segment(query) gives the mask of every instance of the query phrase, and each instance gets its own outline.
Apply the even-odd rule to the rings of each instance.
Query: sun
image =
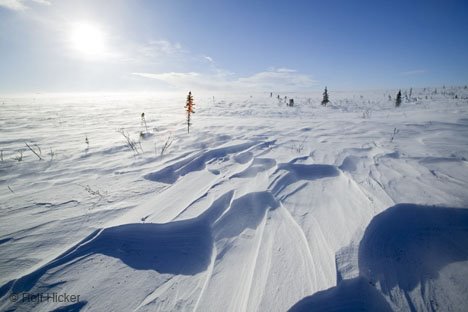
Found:
[[[106,51],[105,35],[99,26],[91,23],[85,22],[79,22],[71,25],[70,33],[69,37],[72,48],[76,51],[82,56],[90,58],[96,58],[105,55]]]

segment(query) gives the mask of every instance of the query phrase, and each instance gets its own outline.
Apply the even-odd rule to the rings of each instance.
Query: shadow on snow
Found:
[[[373,218],[366,230],[359,247],[359,277],[353,279],[341,281],[337,286],[302,299],[292,307],[289,311],[348,311],[352,310],[377,311],[391,310],[385,298],[374,285],[378,282],[384,294],[388,294],[392,288],[398,287],[406,293],[410,292],[418,285],[437,278],[440,270],[451,263],[468,260],[468,209],[430,206],[423,206],[411,204],[399,204],[388,209]]]

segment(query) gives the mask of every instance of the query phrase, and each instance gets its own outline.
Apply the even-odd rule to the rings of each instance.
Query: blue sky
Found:
[[[216,90],[244,89],[282,91],[294,91],[321,90],[326,84],[330,89],[341,90],[434,86],[443,85],[465,85],[468,81],[468,1],[351,1],[347,0],[305,1],[210,0],[206,1],[94,0],[0,0],[0,93],[29,92],[129,91]]]

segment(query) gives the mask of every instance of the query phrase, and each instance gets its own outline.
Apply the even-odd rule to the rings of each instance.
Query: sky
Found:
[[[0,0],[0,93],[49,92],[136,91],[161,91],[194,90],[221,91],[238,89],[281,92],[322,90],[326,85],[331,90],[376,89],[468,84],[468,1],[436,0],[415,1],[401,0],[365,0],[361,1],[339,0],[268,1],[252,0],[171,0]]]

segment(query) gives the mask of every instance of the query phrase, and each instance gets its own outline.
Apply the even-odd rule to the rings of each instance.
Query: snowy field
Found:
[[[468,90],[462,87],[415,89],[399,108],[394,107],[395,90],[364,92],[330,92],[330,105],[320,106],[321,94],[286,94],[296,101],[292,108],[265,94],[194,96],[196,105],[189,134],[184,119],[185,94],[174,96],[140,95],[42,95],[0,98],[0,311],[288,311],[370,310],[375,311],[467,311],[468,295]],[[73,303],[54,300],[29,300],[29,295],[54,293],[80,296]],[[122,133],[129,135],[137,151],[132,151]],[[144,111],[147,127],[140,120]]]

